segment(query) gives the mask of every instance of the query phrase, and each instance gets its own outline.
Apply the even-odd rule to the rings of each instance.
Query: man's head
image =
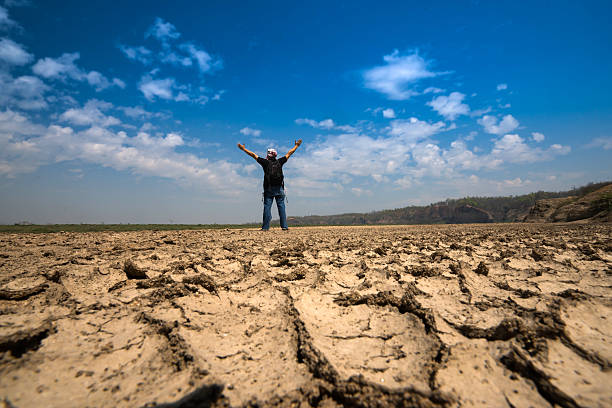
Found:
[[[272,148],[268,148],[267,151],[267,159],[275,159],[277,155],[277,154],[276,150]]]

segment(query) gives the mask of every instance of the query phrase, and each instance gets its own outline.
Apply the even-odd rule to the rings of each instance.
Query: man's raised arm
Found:
[[[253,152],[252,152],[245,148],[245,145],[243,144],[238,143],[237,145],[239,149],[243,151],[250,156],[256,160],[258,159],[258,156]]]
[[[285,157],[287,159],[295,152],[300,145],[301,145],[302,141],[300,138],[299,140],[295,141],[295,144],[293,148],[289,150]]]

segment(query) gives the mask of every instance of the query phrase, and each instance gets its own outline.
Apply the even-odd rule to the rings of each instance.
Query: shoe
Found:
[[[269,231],[269,229],[265,229],[261,228],[260,231]]]
[[[288,228],[282,228],[283,231],[287,231],[290,229]]]

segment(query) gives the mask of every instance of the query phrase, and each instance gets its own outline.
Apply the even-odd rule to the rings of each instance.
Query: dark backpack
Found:
[[[268,164],[267,175],[269,184],[273,186],[278,186],[283,185],[284,175],[283,177],[282,167],[281,163],[277,160],[269,160]]]

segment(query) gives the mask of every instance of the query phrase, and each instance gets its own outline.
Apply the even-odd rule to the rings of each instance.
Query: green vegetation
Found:
[[[0,225],[0,233],[43,233],[66,232],[89,232],[112,231],[116,232],[129,231],[155,230],[160,231],[189,230],[220,229],[226,229],[248,228],[259,227],[259,225],[253,224],[157,224],[52,224],[50,225]]]

